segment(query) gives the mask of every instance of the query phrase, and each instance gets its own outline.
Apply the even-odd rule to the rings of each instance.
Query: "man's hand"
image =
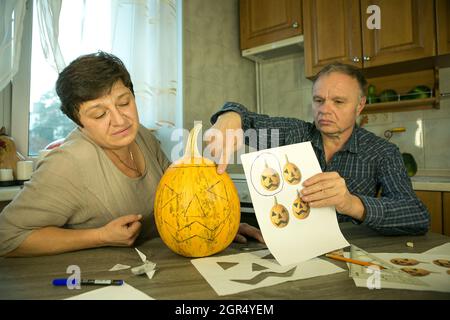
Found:
[[[209,141],[207,147],[210,151],[210,153],[214,158],[219,159],[217,170],[218,175],[224,173],[233,154],[243,146],[243,141],[242,120],[238,112],[230,111],[219,116],[215,124],[210,129],[205,132],[205,140]]]
[[[303,184],[304,188],[301,190],[302,200],[308,203],[310,207],[317,208],[322,207],[335,206],[336,210],[341,213],[352,217],[363,222],[365,214],[364,206],[359,198],[351,194],[347,189],[345,180],[336,172],[327,172],[325,173],[319,173],[308,179]]]
[[[106,245],[115,246],[131,246],[139,234],[141,227],[141,223],[142,215],[127,215],[115,219],[99,229],[101,242]]]
[[[251,237],[255,239],[261,243],[265,244],[262,234],[260,230],[246,223],[240,223],[239,229],[237,234],[234,240],[236,242],[244,244],[248,242],[246,237]]]

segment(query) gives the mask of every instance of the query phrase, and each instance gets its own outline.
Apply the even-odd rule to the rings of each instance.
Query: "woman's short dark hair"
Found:
[[[348,75],[352,78],[357,80],[360,88],[360,95],[361,97],[365,96],[367,81],[361,70],[354,66],[338,62],[334,62],[325,66],[324,68],[319,71],[317,75],[313,79],[313,86],[320,77],[331,74],[331,73],[336,72]]]
[[[59,75],[56,85],[56,91],[61,102],[61,111],[79,126],[83,127],[79,119],[79,108],[81,104],[87,101],[95,99],[109,93],[112,87],[117,81],[121,80],[126,87],[134,94],[133,85],[129,74],[123,62],[117,57],[111,54],[100,51],[96,53],[84,55],[79,57],[70,63]]]

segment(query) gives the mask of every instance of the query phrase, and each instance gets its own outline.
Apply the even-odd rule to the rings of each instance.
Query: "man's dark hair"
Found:
[[[79,126],[83,127],[79,119],[79,108],[81,104],[87,101],[95,99],[109,93],[112,87],[117,81],[121,80],[126,87],[134,94],[133,85],[129,74],[123,62],[117,57],[111,54],[100,51],[96,53],[84,55],[79,57],[70,63],[59,75],[56,85],[56,91],[61,102],[61,111]]]
[[[325,66],[313,79],[313,87],[316,82],[320,77],[328,75],[335,72],[345,74],[357,80],[360,88],[360,95],[361,97],[365,96],[367,81],[361,70],[354,66],[338,62],[334,62]]]

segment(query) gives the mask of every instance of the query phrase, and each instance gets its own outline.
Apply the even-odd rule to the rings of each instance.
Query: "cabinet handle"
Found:
[[[298,28],[299,25],[298,22],[294,22],[292,25],[292,28]]]
[[[361,60],[357,57],[353,57],[351,60],[356,63],[360,61]]]
[[[370,56],[365,56],[363,57],[364,61],[370,61],[371,57],[370,59]]]

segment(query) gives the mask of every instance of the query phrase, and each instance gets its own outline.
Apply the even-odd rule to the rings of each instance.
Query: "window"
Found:
[[[137,1],[121,0],[98,0],[94,1],[76,0],[62,0],[59,18],[59,37],[53,42],[51,36],[55,29],[55,22],[51,20],[53,16],[47,12],[50,1],[28,0],[23,35],[20,69],[13,82],[11,131],[19,151],[29,156],[34,156],[50,142],[65,137],[76,125],[59,110],[60,102],[53,88],[60,70],[72,60],[81,55],[101,50],[113,53],[123,60],[132,77],[141,123],[148,127],[157,129],[163,124],[181,127],[181,112],[176,112],[175,108],[180,108],[179,85],[177,68],[179,56],[178,16],[177,12],[182,5],[174,0],[162,1],[154,0]],[[55,50],[56,41],[59,51]]]

